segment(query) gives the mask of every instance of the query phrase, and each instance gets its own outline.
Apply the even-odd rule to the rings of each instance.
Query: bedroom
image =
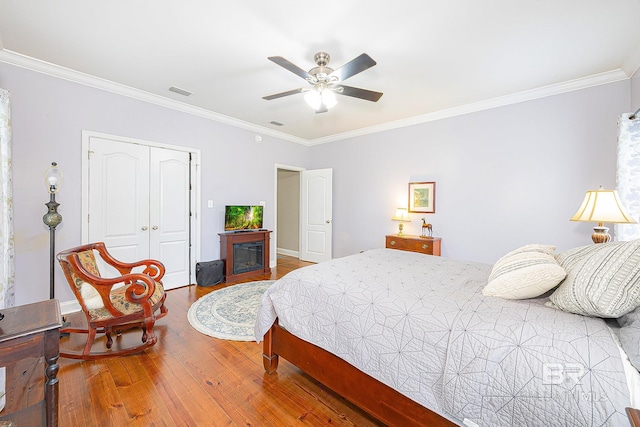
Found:
[[[12,100],[16,274],[16,305],[48,298],[48,271],[32,268],[48,260],[48,234],[41,221],[47,196],[42,184],[42,174],[51,161],[58,161],[65,173],[65,187],[58,196],[64,220],[57,232],[57,246],[62,249],[80,243],[81,170],[80,147],[82,129],[202,149],[202,200],[215,200],[214,209],[202,208],[201,260],[218,259],[219,211],[226,201],[240,193],[249,201],[267,200],[267,208],[274,200],[273,171],[275,163],[310,168],[334,168],[334,258],[384,246],[384,235],[395,232],[398,225],[389,219],[406,196],[407,182],[421,180],[438,182],[438,208],[430,218],[435,235],[443,238],[443,256],[491,263],[510,249],[532,242],[555,244],[560,250],[589,243],[590,224],[569,223],[586,190],[601,185],[611,189],[615,184],[615,165],[617,117],[640,107],[640,77],[637,72],[625,79],[447,118],[311,146],[298,144],[265,134],[261,143],[255,142],[256,131],[214,121],[59,78],[3,61],[0,65],[0,87],[11,92]],[[247,153],[241,161],[255,173],[251,176],[240,174],[232,183],[226,178],[237,169],[237,152]],[[56,277],[58,296],[63,302],[72,298],[59,271]],[[406,225],[407,232],[419,235],[419,218]],[[265,215],[265,227],[273,229],[274,217]]]

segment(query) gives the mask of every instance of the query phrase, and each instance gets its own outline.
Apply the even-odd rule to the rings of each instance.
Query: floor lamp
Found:
[[[57,211],[57,209],[60,204],[55,201],[55,194],[58,192],[63,176],[62,172],[58,168],[56,162],[52,162],[51,166],[45,171],[45,180],[50,197],[50,201],[45,204],[49,210],[43,217],[43,222],[49,227],[50,233],[50,299],[54,299],[55,295],[54,267],[55,263],[55,230],[62,220],[62,216]]]

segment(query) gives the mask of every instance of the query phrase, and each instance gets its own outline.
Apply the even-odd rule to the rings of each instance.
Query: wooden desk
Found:
[[[60,329],[62,325],[58,300],[47,300],[42,302],[2,309],[0,311],[5,317],[0,323],[0,366],[6,366],[6,407],[0,414],[0,421],[12,421],[14,427],[29,426],[42,426],[53,427],[58,425],[58,368]],[[29,375],[35,366],[41,366],[40,358],[44,358],[44,393],[40,396],[32,397],[30,391],[43,386],[41,374]]]

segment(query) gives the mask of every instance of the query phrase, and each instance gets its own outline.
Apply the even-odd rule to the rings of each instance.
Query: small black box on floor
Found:
[[[216,261],[200,262],[196,264],[196,281],[199,286],[210,286],[215,285],[224,281],[224,263],[220,260],[214,260]]]

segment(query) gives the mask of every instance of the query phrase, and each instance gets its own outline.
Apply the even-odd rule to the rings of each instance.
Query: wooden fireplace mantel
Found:
[[[224,262],[225,276],[225,281],[240,280],[271,273],[270,264],[270,235],[271,231],[267,230],[261,230],[259,231],[229,232],[225,233],[219,233],[220,239],[220,259]],[[250,271],[239,273],[234,273],[233,264],[234,245],[245,243],[259,242],[263,241],[263,251],[262,268]]]

